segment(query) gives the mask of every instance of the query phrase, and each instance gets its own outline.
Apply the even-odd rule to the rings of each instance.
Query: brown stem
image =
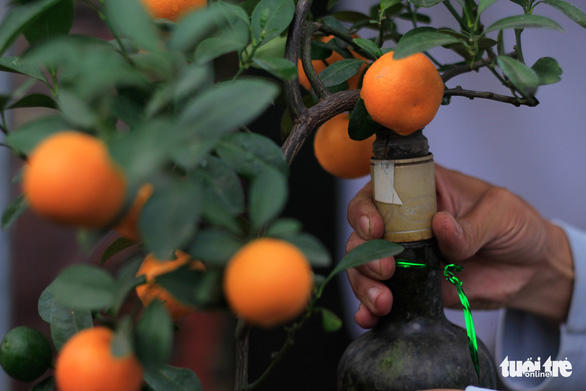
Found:
[[[240,391],[248,388],[248,359],[249,341],[250,325],[241,319],[239,319],[236,328],[236,371],[234,385],[234,391]]]
[[[302,37],[301,60],[303,69],[308,80],[311,86],[315,92],[319,100],[323,99],[330,95],[330,94],[319,78],[312,63],[311,54],[311,42],[312,36],[316,29],[315,25],[309,23],[303,30]]]
[[[486,99],[512,104],[518,107],[524,105],[531,107],[536,106],[539,102],[534,98],[531,100],[523,100],[515,97],[496,94],[492,92],[488,92],[467,90],[464,89],[459,86],[452,89],[446,89],[444,92],[444,96],[462,96],[467,97],[471,99],[477,98]]]
[[[281,148],[289,164],[289,166],[311,133],[322,124],[336,115],[352,109],[358,100],[360,95],[360,90],[346,90],[328,96],[306,111],[302,116],[297,118],[289,135]]]
[[[352,47],[352,49],[359,53],[361,55],[372,60],[377,60],[370,53],[365,51],[358,45],[354,42],[351,36],[327,25],[316,22],[313,22],[314,27],[315,31],[321,32],[327,36],[332,35],[340,39]]]
[[[453,78],[461,74],[467,73],[473,71],[477,71],[485,66],[485,62],[481,61],[477,61],[471,66],[468,64],[457,65],[453,66],[444,72],[441,76],[444,83]]]
[[[286,43],[285,52],[285,58],[296,65],[299,52],[299,45],[305,21],[310,11],[312,0],[299,0],[297,4],[294,18],[290,26]],[[296,80],[286,81],[284,86],[286,99],[289,112],[294,122],[306,111],[302,98],[299,82]]]

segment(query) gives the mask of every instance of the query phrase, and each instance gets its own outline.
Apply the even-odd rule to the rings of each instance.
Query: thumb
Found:
[[[486,243],[484,231],[479,225],[475,223],[476,219],[464,217],[457,219],[448,212],[443,211],[437,213],[432,220],[432,229],[437,239],[440,250],[445,257],[451,261],[455,262],[467,259],[473,256]]]

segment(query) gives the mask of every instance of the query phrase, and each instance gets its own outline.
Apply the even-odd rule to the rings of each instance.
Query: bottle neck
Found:
[[[418,242],[400,243],[406,249],[394,259],[401,260],[432,266],[424,268],[407,268],[397,267],[394,276],[385,282],[393,294],[393,303],[391,312],[380,320],[380,325],[384,327],[386,323],[406,323],[425,319],[434,320],[444,317],[441,289],[442,268],[442,261],[435,238]]]

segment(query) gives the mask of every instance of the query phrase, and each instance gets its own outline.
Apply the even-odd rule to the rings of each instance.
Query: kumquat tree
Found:
[[[290,193],[288,177],[300,149],[313,147],[319,164],[331,175],[347,179],[369,175],[372,143],[381,126],[405,136],[429,124],[442,104],[456,104],[454,97],[493,100],[517,106],[537,106],[537,87],[560,81],[561,68],[554,58],[545,56],[530,65],[524,59],[522,43],[525,29],[563,30],[557,22],[538,13],[548,6],[586,29],[586,13],[564,0],[380,0],[367,14],[339,9],[335,0],[329,0],[325,15],[314,14],[310,0],[84,0],[20,0],[10,3],[0,25],[0,69],[17,79],[10,91],[0,96],[1,147],[9,149],[23,165],[13,181],[19,193],[2,213],[2,229],[7,230],[28,210],[56,225],[76,228],[78,241],[91,254],[106,238],[110,238],[97,264],[83,261],[59,271],[37,301],[39,316],[50,325],[50,340],[36,329],[22,326],[10,330],[0,345],[0,363],[9,376],[32,383],[32,390],[174,391],[203,389],[196,372],[169,365],[176,321],[190,312],[223,309],[233,312],[236,323],[234,390],[253,390],[268,378],[309,318],[320,316],[325,334],[341,328],[341,320],[319,302],[335,275],[369,261],[399,254],[403,247],[384,240],[369,241],[350,252],[323,277],[314,271],[332,264],[331,252],[318,237],[306,232],[298,219],[282,216]],[[250,328],[281,328],[285,330],[282,346],[277,346],[266,372],[254,380],[247,375]],[[80,5],[97,15],[105,32],[104,37],[70,32]],[[453,83],[457,76],[486,68],[494,77],[495,91],[475,91]],[[270,108],[279,110],[283,118],[272,126],[272,139],[250,125]],[[500,1],[519,5],[511,16],[485,24],[484,11]],[[453,26],[433,26],[433,10],[445,6],[453,18]],[[40,108],[43,114],[13,126],[10,113]],[[132,247],[137,250],[114,273],[105,268],[110,260]],[[439,48],[452,56],[450,62],[440,62],[427,52]],[[218,58],[233,66],[218,70]]]

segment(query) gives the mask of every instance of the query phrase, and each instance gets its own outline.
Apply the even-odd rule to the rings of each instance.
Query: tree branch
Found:
[[[469,64],[455,65],[451,67],[443,73],[441,75],[442,79],[444,83],[453,78],[461,74],[467,73],[473,71],[477,71],[483,67],[487,65],[482,61],[478,61],[471,65]]]
[[[295,120],[291,132],[281,148],[289,165],[293,160],[311,133],[322,124],[336,115],[353,109],[360,96],[360,90],[346,90],[328,96],[309,109],[307,109],[303,115]]]
[[[241,319],[238,319],[235,336],[236,338],[236,370],[234,386],[234,391],[240,391],[248,388],[248,359],[249,341],[250,325]]]
[[[285,52],[285,58],[296,65],[299,52],[299,44],[305,21],[310,11],[312,0],[299,0],[297,4],[294,18],[290,26],[286,43]],[[294,122],[306,111],[302,98],[299,82],[296,80],[286,81],[284,85],[285,93],[288,109]]]
[[[311,41],[313,34],[317,29],[314,24],[308,24],[303,30],[302,37],[301,60],[303,69],[307,78],[311,86],[315,92],[319,100],[323,99],[330,95],[330,94],[319,78],[312,63],[311,54]]]
[[[517,107],[524,105],[527,106],[532,107],[536,106],[539,102],[534,98],[531,100],[525,100],[515,97],[497,94],[490,92],[474,91],[470,90],[466,90],[459,86],[452,89],[446,89],[444,92],[444,96],[462,96],[467,97],[470,99],[474,99],[476,98],[493,100],[495,101],[512,104]]]

